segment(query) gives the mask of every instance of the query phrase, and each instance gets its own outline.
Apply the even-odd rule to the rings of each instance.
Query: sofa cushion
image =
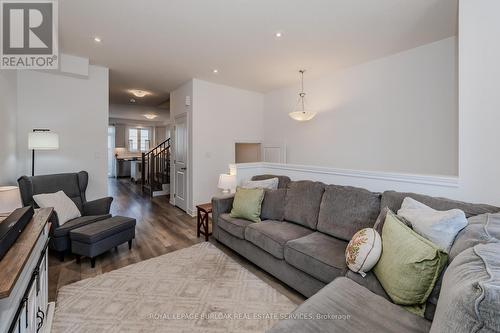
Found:
[[[291,181],[289,177],[287,176],[273,175],[267,174],[263,174],[265,175],[257,175],[252,177],[251,180],[254,181],[264,180],[273,178],[277,178],[279,179],[278,186],[279,189],[285,189],[287,188],[290,181]]]
[[[336,279],[299,306],[292,314],[295,318],[280,321],[267,333],[280,333],[299,332],[303,333],[324,332],[338,333],[343,332],[392,332],[396,333],[407,332],[428,332],[431,324],[429,321],[408,312],[402,308],[371,292],[367,289],[349,279],[343,277]],[[323,317],[318,319],[317,315]]]
[[[102,220],[110,218],[111,217],[110,213],[105,215],[85,216],[76,218],[67,222],[63,226],[56,228],[53,232],[53,236],[56,237],[68,236],[69,232],[74,229]]]
[[[387,293],[395,303],[409,306],[425,304],[435,285],[443,268],[447,261],[447,255],[441,251],[436,245],[419,235],[398,220],[396,216],[391,212],[387,214],[382,233],[382,245],[383,251],[379,261],[373,270],[376,276]],[[420,313],[422,316],[425,308],[420,308]]]
[[[451,248],[449,255],[449,260],[452,261],[459,253],[478,244],[494,242],[500,242],[500,214],[483,214],[481,215],[475,216],[468,219],[468,225],[458,233]]]
[[[312,229],[316,229],[321,201],[325,186],[323,183],[310,181],[294,181],[289,183],[285,199],[285,211],[284,220],[296,223]]]
[[[477,245],[462,252],[452,261],[444,276],[440,297],[431,329],[431,332],[447,333],[483,332],[500,332],[500,260],[499,256],[500,250],[500,243],[490,243]]]
[[[332,281],[337,277],[344,275],[346,270],[345,251],[348,243],[342,240],[337,239],[319,232],[315,232],[306,236],[287,242],[285,246],[284,259],[291,265],[307,273],[323,282],[328,283]]]
[[[262,201],[264,197],[264,190],[260,188],[248,189],[238,187],[235,194],[232,209],[229,215],[234,218],[241,218],[246,219],[253,222],[261,222],[260,216],[261,212]]]
[[[288,241],[296,239],[312,233],[313,231],[295,224],[291,223],[267,220],[259,223],[253,223],[247,226],[245,230],[245,239],[279,259],[284,259],[284,246]]]
[[[381,195],[361,188],[333,185],[327,185],[322,198],[318,219],[317,230],[322,232],[347,241],[351,240],[354,234],[358,231],[365,228],[372,228],[380,211],[380,203]]]
[[[273,220],[282,221],[284,217],[284,209],[285,203],[286,189],[278,189],[276,190],[265,190],[264,198],[262,203],[261,212],[261,220]]]
[[[247,220],[236,218],[231,217],[230,214],[225,213],[219,216],[218,225],[219,227],[232,235],[241,239],[244,239],[245,232],[245,228],[249,225],[255,223]]]
[[[413,193],[408,193],[392,191],[387,191],[382,194],[381,207],[387,207],[396,213],[401,207],[404,198],[410,197],[436,210],[446,211],[452,209],[460,209],[469,217],[487,213],[493,213],[500,212],[500,208],[489,205],[468,203],[445,198],[433,197],[425,195]]]

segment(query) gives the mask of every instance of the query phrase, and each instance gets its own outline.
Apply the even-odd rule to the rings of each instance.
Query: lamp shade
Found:
[[[29,149],[36,150],[55,150],[59,149],[59,139],[58,134],[48,131],[38,131],[29,133],[28,142]]]
[[[218,189],[219,188],[225,191],[229,191],[235,189],[236,187],[236,176],[234,175],[224,174],[220,174],[218,185]]]
[[[0,214],[9,214],[16,209],[22,207],[20,192],[18,187],[14,186],[4,186],[0,188]]]
[[[297,121],[308,121],[314,118],[316,114],[316,112],[306,111],[297,111],[289,113],[289,116],[293,119]]]

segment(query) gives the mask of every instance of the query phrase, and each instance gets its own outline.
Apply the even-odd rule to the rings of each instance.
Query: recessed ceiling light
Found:
[[[131,98],[130,101],[130,103],[134,103],[137,101],[133,98]]]
[[[133,94],[136,98],[137,97],[141,98],[152,94],[148,91],[135,89],[132,89],[128,91]]]
[[[97,43],[101,43],[102,41],[102,39],[101,38],[96,36],[95,38],[94,36],[94,41]]]
[[[283,34],[282,32],[276,32],[275,35],[275,37],[280,38],[284,35]]]
[[[159,116],[156,116],[158,115],[153,114],[144,114],[144,118],[145,117],[150,120],[154,119]]]
[[[217,69],[213,69],[213,73],[216,74],[220,71]]]

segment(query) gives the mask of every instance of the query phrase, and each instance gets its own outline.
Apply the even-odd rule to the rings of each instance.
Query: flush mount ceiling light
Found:
[[[136,97],[141,98],[147,96],[152,94],[148,91],[135,89],[132,89],[128,91],[133,94]]]
[[[283,33],[281,32],[276,32],[275,35],[276,38],[281,38],[283,35]]]
[[[289,113],[289,116],[294,120],[303,122],[304,121],[308,121],[314,118],[316,114],[316,112],[311,111],[307,111],[305,107],[305,97],[303,79],[304,74],[305,70],[300,70],[299,72],[301,76],[301,92],[300,90],[298,101],[294,111]]]
[[[152,120],[156,118],[157,117],[158,117],[157,115],[153,114],[144,114],[144,117],[150,120]]]
[[[101,43],[102,41],[102,39],[100,37],[96,36],[95,38],[94,36],[94,41],[97,43]]]
[[[217,69],[213,69],[213,72],[214,74],[218,74],[219,70]]]

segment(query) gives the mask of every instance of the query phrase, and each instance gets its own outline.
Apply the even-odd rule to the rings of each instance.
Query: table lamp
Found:
[[[234,175],[224,174],[220,174],[218,185],[218,188],[221,189],[224,194],[228,194],[235,190],[236,186],[236,176]]]
[[[34,129],[32,133],[29,133],[28,144],[29,147],[32,151],[32,176],[34,176],[35,162],[35,150],[55,150],[59,149],[59,139],[58,134],[52,132],[48,129]]]
[[[6,216],[13,212],[16,209],[22,207],[20,192],[18,187],[14,186],[0,186],[0,216]]]

